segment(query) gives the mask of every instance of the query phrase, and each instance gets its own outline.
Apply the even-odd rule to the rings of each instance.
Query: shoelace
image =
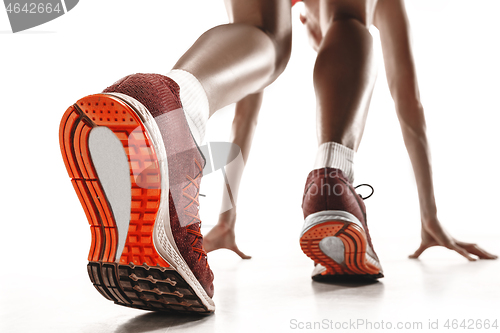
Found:
[[[201,229],[201,220],[199,214],[199,194],[200,189],[197,181],[201,178],[203,169],[200,163],[195,159],[196,166],[198,167],[199,171],[198,175],[193,179],[190,175],[185,175],[189,182],[183,189],[183,196],[192,201],[184,208],[184,214],[192,219],[191,220],[188,225],[189,226],[196,223],[199,223],[199,227],[197,231],[189,228],[188,227],[187,232],[195,236],[195,238],[191,244],[193,251],[198,253],[199,255],[198,261],[200,261],[203,256],[207,256],[206,251],[202,248],[195,247],[195,244],[199,242],[197,241],[204,238],[203,237],[199,230]],[[192,186],[196,186],[196,195],[193,197],[185,192]],[[196,215],[195,215],[188,211],[193,205],[196,205]],[[208,267],[208,261],[207,264]]]
[[[361,194],[357,194],[361,197],[361,199],[365,200],[371,197],[374,193],[374,189],[371,185],[367,184],[361,184],[354,187],[355,190],[360,187],[363,186],[368,186],[371,190],[371,194],[365,197],[364,198]]]

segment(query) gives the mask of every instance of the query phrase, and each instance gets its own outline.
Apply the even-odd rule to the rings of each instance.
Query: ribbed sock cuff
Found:
[[[202,144],[205,134],[206,126],[209,116],[209,102],[205,91],[201,83],[197,80],[195,76],[188,72],[183,70],[173,69],[166,75],[177,83],[180,88],[180,97],[189,127],[198,145]]]
[[[355,152],[351,149],[335,142],[327,142],[320,145],[318,149],[315,162],[314,169],[325,168],[323,167],[335,168],[340,169],[348,179],[352,183],[354,179],[354,174],[353,165]]]

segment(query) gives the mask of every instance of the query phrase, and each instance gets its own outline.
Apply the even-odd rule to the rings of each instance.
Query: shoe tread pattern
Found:
[[[377,278],[383,276],[380,269],[366,254],[366,248],[367,244],[366,235],[363,229],[356,224],[344,221],[326,221],[311,228],[304,233],[300,239],[300,244],[302,251],[316,263],[323,266],[327,269],[322,275],[364,275]],[[344,263],[338,263],[327,255],[320,249],[319,244],[322,239],[333,236],[337,237],[344,243]]]

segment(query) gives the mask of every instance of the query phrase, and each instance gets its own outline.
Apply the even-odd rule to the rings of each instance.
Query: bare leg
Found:
[[[220,108],[240,100],[246,96],[262,89],[275,80],[285,68],[290,56],[291,42],[290,0],[226,0],[226,5],[230,19],[232,23],[216,27],[204,33],[186,53],[185,53],[173,68],[187,71],[194,75],[201,83],[207,94],[210,106],[210,115]]]
[[[290,56],[291,44],[290,0],[225,0],[226,6],[231,23],[213,28],[202,35],[188,51],[179,60],[173,69],[181,69],[193,74],[200,83],[207,94],[211,115],[219,109],[234,102],[238,102],[233,127],[233,142],[241,147],[244,162],[248,155],[262,96],[260,92],[277,78],[285,68]],[[221,248],[231,249],[243,258],[250,258],[238,250],[235,241],[234,228],[237,212],[233,209],[220,215],[219,222],[204,239],[204,247],[207,252]],[[227,170],[227,176],[234,179],[230,182],[234,206],[244,165],[234,170]]]
[[[323,39],[319,49],[314,71],[314,83],[317,100],[317,129],[319,145],[326,142],[337,142],[354,150],[358,148],[363,132],[370,100],[376,76],[373,61],[373,52],[372,37],[368,30],[376,0],[320,0],[320,23]]]
[[[232,197],[232,203],[233,208],[220,214],[218,222],[204,238],[204,249],[208,252],[223,248],[231,250],[238,254],[243,260],[252,258],[241,252],[236,244],[235,237],[236,209],[237,197],[239,190],[239,186],[243,171],[244,165],[236,164],[234,167],[228,166],[226,170],[227,175],[230,180],[231,188],[228,189]],[[247,161],[249,154],[253,137],[257,123],[258,114],[261,106],[263,93],[258,93],[248,96],[237,103],[232,128],[231,141],[240,147],[244,164]],[[227,203],[223,201],[222,207],[227,207]]]

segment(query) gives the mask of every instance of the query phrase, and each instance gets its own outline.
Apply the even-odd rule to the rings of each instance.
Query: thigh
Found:
[[[377,0],[320,0],[320,21],[322,27],[327,25],[331,20],[354,19],[359,21],[368,28],[370,27],[373,22],[374,13],[377,2]]]

